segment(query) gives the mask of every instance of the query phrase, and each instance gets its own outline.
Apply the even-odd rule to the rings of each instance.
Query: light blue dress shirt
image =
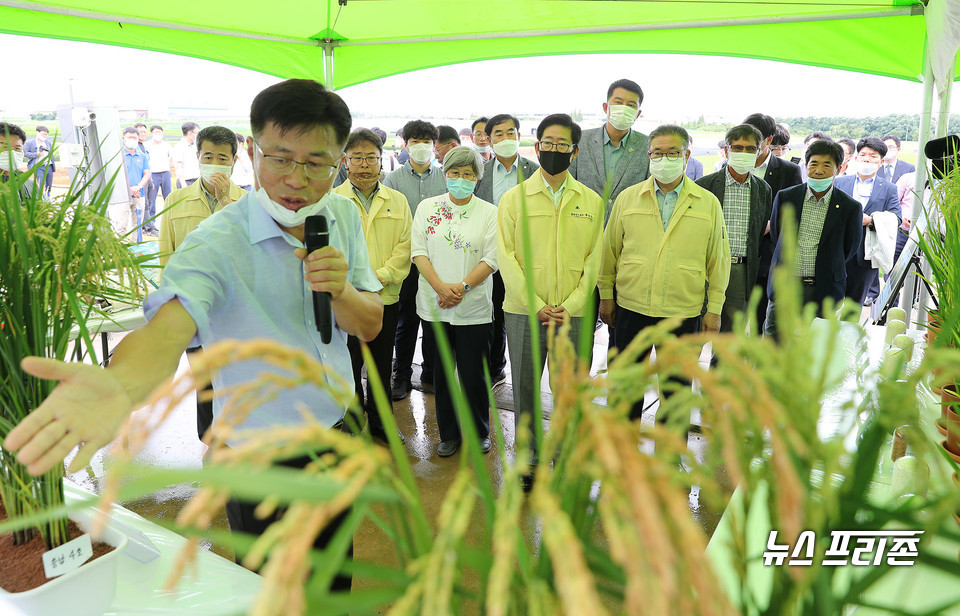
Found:
[[[615,175],[621,160],[626,149],[625,144],[632,134],[632,127],[621,140],[618,146],[614,146],[606,129],[606,125],[602,129],[603,139],[603,148],[605,181],[610,181],[610,178]]]
[[[681,179],[681,182],[672,190],[664,195],[659,185],[654,181],[656,188],[656,195],[664,229],[666,231],[678,200],[680,192],[684,184],[685,179]]]
[[[493,204],[498,205],[503,194],[518,184],[518,168],[520,158],[518,154],[509,170],[502,164],[498,158],[494,158],[492,185]]]
[[[876,178],[876,175],[866,180],[864,180],[857,174],[854,184],[853,196],[864,208],[871,197]]]
[[[227,339],[268,339],[305,352],[331,368],[347,394],[353,392],[353,379],[346,333],[335,326],[330,344],[323,344],[314,321],[312,293],[304,279],[304,265],[293,252],[304,245],[281,229],[263,208],[254,193],[246,193],[241,199],[202,222],[173,254],[165,268],[160,288],[148,296],[143,307],[148,320],[154,318],[161,306],[177,297],[197,325],[197,335],[191,346],[207,346]],[[262,429],[283,425],[303,425],[297,409],[302,406],[322,425],[330,427],[343,417],[345,409],[325,390],[310,384],[284,390],[252,412],[240,427],[246,429]],[[349,265],[347,280],[360,291],[377,292],[382,288],[371,267],[357,207],[347,198],[331,193],[329,206],[323,211],[330,230],[329,244],[342,251]],[[261,372],[277,373],[276,369],[262,361],[244,361],[227,366],[213,380],[214,388],[219,391],[254,380]],[[214,399],[214,417],[219,417],[223,403],[220,397]],[[328,385],[335,380],[327,375]]]

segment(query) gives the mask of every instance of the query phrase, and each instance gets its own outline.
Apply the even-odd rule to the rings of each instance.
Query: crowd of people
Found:
[[[476,119],[468,132],[415,119],[399,132],[407,158],[389,173],[384,167],[383,132],[353,128],[349,109],[339,96],[308,80],[289,80],[263,90],[250,107],[252,135],[244,137],[222,127],[185,124],[179,144],[167,146],[160,126],[125,129],[124,153],[133,212],[146,197],[146,225],[157,193],[166,203],[158,230],[164,268],[161,286],[145,300],[146,326],[124,337],[109,368],[35,361],[23,364],[35,376],[61,379],[60,390],[18,427],[4,444],[34,471],[42,471],[82,442],[73,466],[82,466],[154,387],[174,373],[183,351],[230,338],[268,338],[314,354],[354,386],[374,438],[387,439],[369,388],[361,387],[361,344],[369,346],[374,370],[397,401],[409,395],[417,332],[422,328],[422,382],[434,392],[440,456],[455,455],[463,437],[434,336],[436,323],[447,338],[483,452],[491,449],[486,373],[494,384],[503,381],[510,357],[516,428],[542,432],[533,420],[534,394],[544,368],[548,325],[568,323],[571,338],[595,332],[595,314],[609,327],[611,347],[623,350],[640,330],[668,318],[682,319],[675,332],[729,332],[757,285],[765,295],[754,326],[775,336],[777,304],[769,272],[781,262],[785,216],[795,217],[797,257],[794,267],[806,303],[849,298],[864,304],[879,276],[864,241],[871,232],[894,242],[911,218],[899,199],[896,182],[910,167],[897,159],[900,142],[895,136],[836,141],[817,132],[806,139],[801,165],[783,158],[790,136],[768,114],[752,113],[724,135],[722,166],[696,179],[690,176],[690,135],[678,125],[661,125],[646,135],[633,129],[644,99],[636,82],[624,78],[611,83],[602,104],[605,124],[585,131],[566,113],[549,114],[536,127],[535,159],[520,156],[520,120],[506,113]],[[326,426],[344,428],[344,409],[323,389],[302,386],[268,401],[243,424],[251,428],[299,423],[298,401]],[[313,319],[310,291],[328,292],[337,335],[323,343]],[[0,165],[5,173],[28,140],[18,127],[0,123]],[[329,219],[330,245],[307,255],[304,245],[304,220],[315,214]],[[216,375],[214,389],[248,381],[264,367],[246,361]],[[250,505],[232,500],[228,510],[231,527],[249,531],[254,523]],[[201,435],[220,413],[217,398],[198,427]],[[530,312],[539,324],[539,354],[534,353]],[[176,173],[179,188],[170,192],[169,172]],[[629,415],[638,420],[645,410],[637,404]]]

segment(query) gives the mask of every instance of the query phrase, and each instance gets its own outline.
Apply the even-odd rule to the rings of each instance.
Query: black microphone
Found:
[[[329,234],[327,220],[323,215],[313,215],[306,217],[304,231],[304,241],[308,255],[321,248],[328,246]],[[331,300],[329,293],[313,291],[313,304],[315,321],[323,343],[330,344],[332,335]]]

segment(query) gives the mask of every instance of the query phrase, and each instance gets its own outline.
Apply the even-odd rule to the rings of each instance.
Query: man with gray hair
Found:
[[[772,210],[772,192],[766,182],[752,173],[763,138],[759,130],[748,124],[742,124],[732,128],[725,134],[724,156],[727,164],[717,172],[699,178],[696,183],[716,196],[721,205],[730,245],[730,276],[721,313],[720,332],[732,332],[734,315],[745,312],[758,275],[760,243]],[[759,325],[753,328],[754,333],[759,332]]]
[[[699,332],[707,282],[707,311],[703,318],[703,330],[718,333],[730,270],[730,249],[721,206],[716,196],[685,177],[684,171],[690,154],[688,133],[678,125],[663,125],[651,132],[648,154],[651,178],[624,190],[616,200],[605,230],[601,271],[598,285],[601,299],[600,318],[615,329],[615,346],[622,352],[640,331],[667,318],[678,317],[684,320],[673,331],[678,334]],[[631,408],[630,419],[639,420],[643,410],[642,399]],[[646,361],[648,352],[637,359]],[[614,301],[614,285],[618,296]]]

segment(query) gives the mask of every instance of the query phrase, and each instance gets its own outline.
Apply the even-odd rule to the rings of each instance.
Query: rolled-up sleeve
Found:
[[[498,250],[497,229],[497,209],[491,209],[491,213],[486,219],[483,254],[480,260],[492,268],[494,272],[498,271],[497,250]]]

